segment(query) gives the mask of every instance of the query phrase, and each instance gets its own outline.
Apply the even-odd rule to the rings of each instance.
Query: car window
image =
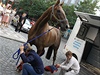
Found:
[[[25,24],[30,25],[30,21],[27,19],[26,18]]]

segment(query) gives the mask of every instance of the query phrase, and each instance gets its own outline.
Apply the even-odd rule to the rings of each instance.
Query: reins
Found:
[[[49,32],[50,32],[50,30],[54,29],[52,28],[48,30],[47,31],[42,33],[34,38],[25,43],[24,43],[23,47],[24,46],[29,43],[33,41],[34,40],[35,40],[40,37],[44,35]],[[16,63],[16,66],[18,64],[20,57],[20,49],[18,49],[12,56],[12,58],[16,60],[17,59],[18,59]],[[15,56],[16,56],[16,57],[15,58]]]

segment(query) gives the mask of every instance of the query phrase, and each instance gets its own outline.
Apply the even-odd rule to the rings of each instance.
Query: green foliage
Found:
[[[19,0],[21,1],[17,4],[14,5],[18,8],[23,8],[23,11],[26,12],[27,11],[30,17],[35,17],[33,18],[38,19],[43,13],[47,8],[54,4],[56,4],[54,3],[58,0]],[[98,8],[97,4],[99,0],[93,0],[95,1],[91,0],[84,0],[84,2],[81,1],[77,6],[71,5],[72,6],[68,6],[65,4],[64,3],[63,8],[65,12],[65,13],[70,25],[73,26],[75,23],[77,17],[76,16],[74,12],[76,10],[82,12],[94,14],[95,10],[94,8],[97,8],[98,10],[99,6]]]
[[[50,6],[54,5],[56,2],[56,0],[50,0],[45,2],[48,4],[46,5]]]
[[[70,6],[64,5],[63,7],[66,14],[67,19],[68,18],[70,26],[73,26],[75,23],[77,17],[74,12],[75,10],[78,11],[92,14],[95,14],[95,8],[98,9],[99,9],[99,5],[98,7],[97,4],[99,0],[93,0],[95,1],[91,0],[84,0],[84,2],[81,1],[77,6],[72,5]]]
[[[88,13],[95,14],[95,10],[96,12],[95,8],[97,8],[98,10],[99,6],[98,8],[97,3],[100,1],[98,0],[84,0],[84,2],[81,1],[76,7],[75,7],[77,11]]]
[[[72,28],[75,22],[77,17],[76,16],[74,12],[74,10],[75,6],[73,5],[69,6],[65,5],[63,7],[67,18],[69,22],[69,24]]]
[[[28,13],[30,17],[34,17],[34,18],[38,19],[47,8],[48,6],[45,2],[44,0],[24,0],[20,1],[20,3],[18,4],[18,8],[22,8],[23,10],[23,12],[28,12]]]

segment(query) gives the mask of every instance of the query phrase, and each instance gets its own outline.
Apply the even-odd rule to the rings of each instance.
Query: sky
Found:
[[[75,1],[75,0],[71,0],[73,4]],[[65,2],[66,4],[68,0],[65,0]],[[82,1],[84,0],[79,0]]]

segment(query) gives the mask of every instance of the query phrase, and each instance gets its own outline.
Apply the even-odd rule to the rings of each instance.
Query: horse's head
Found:
[[[52,10],[51,15],[52,20],[57,22],[57,28],[59,26],[60,27],[62,31],[64,31],[68,28],[70,27],[67,19],[64,11],[62,7],[62,6],[64,2],[63,1],[60,5],[60,0],[58,0],[56,4],[52,6]]]

